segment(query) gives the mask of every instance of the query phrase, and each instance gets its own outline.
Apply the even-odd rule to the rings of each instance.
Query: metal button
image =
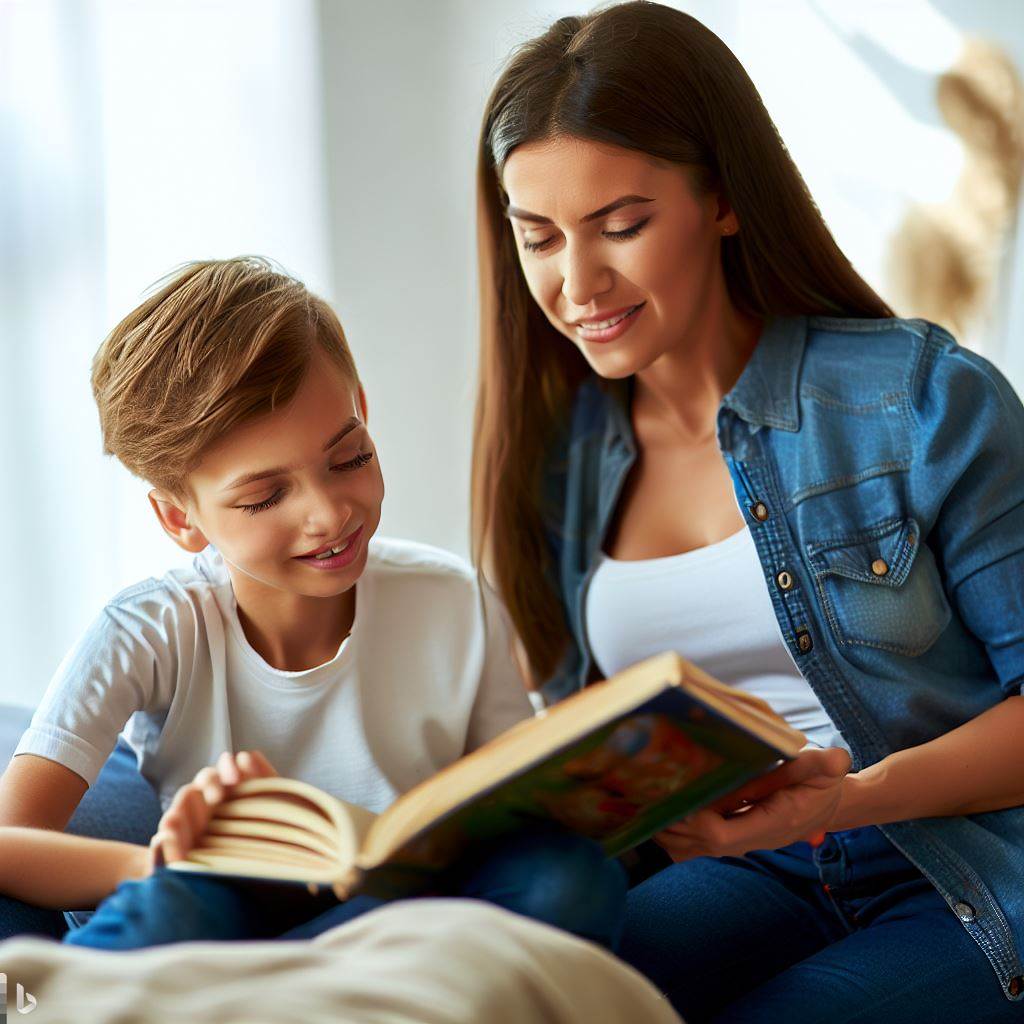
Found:
[[[784,591],[790,590],[794,584],[793,578],[787,571],[783,570],[777,574],[776,579],[778,586]]]
[[[871,567],[872,572],[877,576],[883,576],[887,574],[889,570],[889,565],[882,559],[880,558],[873,561]]]
[[[964,901],[956,903],[953,908],[958,917],[961,921],[966,923],[974,920],[976,913],[972,905]]]
[[[1015,997],[1021,993],[1022,989],[1024,989],[1024,978],[1018,976],[1011,979],[1008,985],[1008,989],[1010,994]]]
[[[797,645],[800,653],[808,653],[813,647],[813,641],[808,631],[804,630],[797,632],[796,637]]]
[[[762,502],[759,501],[750,506],[750,511],[754,518],[762,522],[767,520],[769,514],[767,506]]]

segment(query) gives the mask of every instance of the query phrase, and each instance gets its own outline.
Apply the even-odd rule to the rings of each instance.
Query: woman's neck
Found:
[[[709,304],[689,326],[677,345],[636,376],[633,403],[633,420],[643,422],[688,444],[702,444],[717,436],[716,418],[722,399],[738,380],[758,343],[764,321],[738,312],[726,298],[722,302]]]

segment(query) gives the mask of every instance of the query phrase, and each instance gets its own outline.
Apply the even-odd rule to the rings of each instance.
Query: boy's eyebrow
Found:
[[[241,475],[223,488],[222,491],[228,491],[265,478],[284,474],[290,471],[290,467],[277,467]],[[362,421],[357,417],[353,416],[324,444],[322,451],[327,452],[343,439],[352,430],[361,425]]]
[[[580,223],[585,223],[598,219],[629,205],[653,202],[653,199],[635,195],[625,195],[581,218]],[[551,222],[549,218],[510,206],[506,211],[506,217],[514,218],[540,224],[550,224]]]

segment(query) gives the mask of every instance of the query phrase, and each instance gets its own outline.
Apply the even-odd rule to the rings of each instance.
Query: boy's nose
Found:
[[[336,498],[328,500],[327,496],[323,496],[313,509],[308,511],[304,526],[306,534],[316,543],[322,544],[342,538],[348,531],[348,525],[352,519],[352,508],[347,504],[338,505]]]

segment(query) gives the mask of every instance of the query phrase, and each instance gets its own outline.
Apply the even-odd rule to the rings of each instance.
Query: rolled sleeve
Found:
[[[931,366],[927,386],[920,390],[915,407],[926,442],[920,454],[923,479],[931,500],[940,499],[931,540],[951,599],[967,628],[983,643],[1006,695],[1024,692],[1024,406],[1007,379],[986,359],[957,345],[946,332],[934,327],[929,337]]]

